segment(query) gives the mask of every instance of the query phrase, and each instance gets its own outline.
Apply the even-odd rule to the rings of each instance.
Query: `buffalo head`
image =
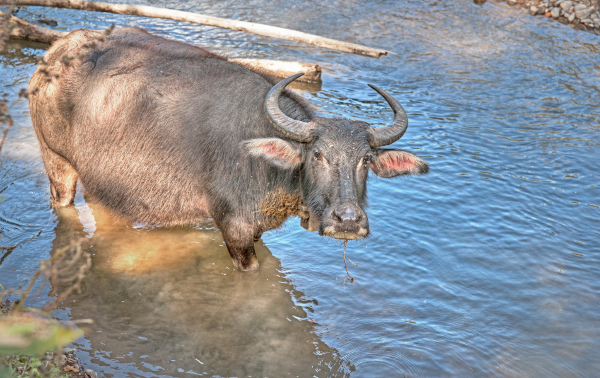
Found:
[[[311,221],[303,226],[312,231],[318,230],[321,235],[342,239],[357,239],[366,237],[369,233],[368,217],[363,209],[366,201],[366,184],[369,168],[379,177],[388,178],[411,174],[420,174],[428,172],[428,164],[410,152],[392,149],[383,149],[379,147],[390,144],[401,138],[407,129],[408,121],[406,113],[398,101],[381,89],[373,85],[369,85],[386,99],[394,112],[394,119],[388,126],[373,128],[366,122],[346,119],[317,117],[308,122],[298,121],[287,116],[279,109],[278,102],[279,96],[286,86],[303,74],[297,74],[280,82],[272,88],[265,101],[265,110],[274,128],[289,140],[274,138],[262,138],[245,141],[244,145],[250,155],[263,158],[272,164],[284,169],[296,169],[300,171],[301,192],[306,211]]]

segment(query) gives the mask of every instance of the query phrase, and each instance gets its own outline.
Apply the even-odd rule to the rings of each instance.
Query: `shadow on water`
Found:
[[[58,218],[52,250],[56,250],[78,239],[90,239],[83,242],[92,256],[93,265],[85,280],[81,294],[71,296],[63,305],[68,307],[73,320],[90,318],[94,320],[82,347],[90,352],[87,365],[109,377],[119,371],[149,376],[162,373],[171,376],[190,373],[231,376],[307,376],[347,377],[352,367],[342,361],[335,350],[330,348],[317,337],[310,315],[317,301],[306,299],[281,272],[281,264],[260,241],[255,249],[262,266],[258,272],[242,273],[234,270],[220,234],[209,223],[197,228],[182,227],[173,229],[132,227],[113,218],[98,205],[87,205],[78,194],[77,206],[55,209]]]

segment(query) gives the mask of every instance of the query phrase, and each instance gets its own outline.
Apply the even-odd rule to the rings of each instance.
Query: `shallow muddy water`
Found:
[[[220,235],[210,222],[195,228],[146,228],[120,223],[88,200],[80,186],[74,207],[51,209],[48,183],[25,102],[12,112],[17,121],[5,146],[0,173],[0,245],[17,244],[43,229],[40,236],[0,258],[0,284],[11,288],[22,284],[54,250],[82,236],[94,262],[81,294],[71,296],[55,314],[62,319],[94,319],[84,338],[76,342],[85,366],[106,377],[185,377],[195,375],[230,377],[335,376],[365,377],[408,376],[592,377],[600,370],[600,183],[598,166],[600,134],[600,47],[598,37],[490,1],[481,7],[467,1],[365,2],[151,1],[147,4],[275,25],[395,51],[398,55],[376,60],[270,38],[171,21],[30,7],[16,15],[33,19],[40,16],[58,21],[58,30],[134,25],[155,33],[238,56],[312,62],[323,66],[323,85],[303,88],[300,93],[325,114],[365,120],[381,126],[393,117],[386,103],[366,85],[372,83],[389,91],[406,107],[410,129],[394,146],[412,151],[430,163],[431,171],[427,176],[391,180],[372,178],[369,184],[371,237],[347,245],[355,284],[347,282],[340,243],[305,231],[293,217],[280,229],[266,233],[256,247],[261,269],[251,274],[235,272]],[[0,90],[12,96],[27,83],[44,45],[17,42],[0,55]],[[49,287],[35,300],[40,304],[48,300]]]

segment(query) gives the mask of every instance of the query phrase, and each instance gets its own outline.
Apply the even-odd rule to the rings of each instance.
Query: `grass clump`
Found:
[[[2,362],[4,366],[4,369],[0,368],[0,375],[9,377],[40,378],[68,378],[68,374],[63,372],[60,368],[60,361],[51,353],[49,354],[33,356],[27,355],[16,355],[4,357]]]

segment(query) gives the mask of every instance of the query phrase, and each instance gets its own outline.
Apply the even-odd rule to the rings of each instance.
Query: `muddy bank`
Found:
[[[598,4],[598,0],[532,0],[528,1],[518,0],[499,0],[507,3],[512,6],[521,8],[534,16],[544,17],[555,20],[562,23],[571,25],[577,29],[591,32],[600,35],[600,8]]]

